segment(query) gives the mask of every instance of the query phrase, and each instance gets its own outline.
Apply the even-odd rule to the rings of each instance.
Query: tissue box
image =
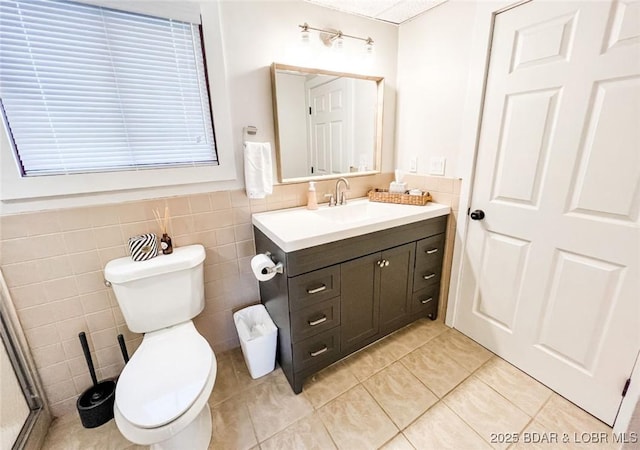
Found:
[[[392,193],[397,193],[404,194],[407,189],[407,183],[405,182],[396,182],[394,181],[390,183],[389,192]]]

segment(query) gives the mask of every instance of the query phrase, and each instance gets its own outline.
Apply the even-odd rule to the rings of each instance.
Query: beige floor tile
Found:
[[[440,322],[424,319],[420,319],[396,332],[384,339],[381,343],[384,351],[389,352],[394,360],[399,359],[418,348],[449,329],[449,328]]]
[[[398,429],[375,401],[362,386],[358,385],[322,407],[319,411],[321,418],[338,448],[347,450],[356,449],[376,449],[389,440],[398,433]]]
[[[610,432],[611,428],[575,405],[566,399],[554,393],[549,400],[535,417],[535,420],[548,430],[555,430],[561,433],[606,432]]]
[[[486,442],[491,442],[491,433],[518,433],[522,431],[531,418],[475,376],[472,376],[444,398],[444,402],[450,408],[477,432]]]
[[[89,429],[83,428],[78,414],[69,414],[53,421],[42,447],[43,450],[82,450],[91,448],[103,450],[121,450],[135,445],[122,436],[117,427],[113,419],[100,427]]]
[[[236,376],[236,375],[231,356],[228,352],[221,355],[216,355],[217,365],[217,372],[214,387],[209,399],[209,403],[212,407],[228,399],[239,392],[240,388],[240,384]]]
[[[276,369],[268,374],[256,379],[252,378],[247,367],[240,347],[238,347],[224,353],[229,355],[232,361],[238,383],[238,390],[244,390],[253,387],[275,378],[284,377],[284,375],[278,365],[276,363]]]
[[[499,357],[494,357],[477,371],[475,375],[521,409],[530,416],[534,416],[542,407],[552,394],[552,391],[537,381]]]
[[[442,402],[439,402],[424,414],[403,432],[405,436],[415,448],[419,450],[448,449],[454,450],[467,449],[491,449],[491,446],[487,443],[457,415]]]
[[[350,370],[359,381],[363,381],[392,363],[396,360],[391,353],[384,350],[384,340],[361,350],[344,360]]]
[[[519,442],[508,448],[511,450],[545,450],[561,448],[570,450],[577,449],[619,449],[620,445],[616,444],[611,434],[603,431],[595,431],[595,436],[591,435],[592,432],[585,430],[581,432],[569,431],[564,431],[559,427],[548,428],[535,420],[533,420],[519,436]],[[593,442],[594,438],[599,439],[599,442]],[[582,433],[588,433],[584,437]],[[606,433],[602,436],[600,433]]]
[[[402,433],[399,433],[391,440],[384,445],[380,450],[415,450],[415,449]]]
[[[295,395],[281,370],[279,370],[281,376],[273,376],[268,380],[250,388],[241,394],[245,398],[259,443],[272,436],[302,418],[313,412],[313,407],[303,395]]]
[[[288,449],[293,450],[317,450],[334,449],[336,448],[318,414],[319,413],[315,413],[293,424],[260,444],[261,450],[284,450]]]
[[[469,371],[474,371],[492,357],[492,353],[477,343],[456,330],[451,329],[432,340],[431,344],[442,348],[446,353],[450,357]]]
[[[441,398],[466,378],[471,373],[448,356],[442,348],[428,344],[414,351],[400,360],[405,367],[415,376],[421,380],[431,391]]]
[[[338,362],[307,379],[303,388],[303,392],[306,397],[317,410],[322,406],[358,384],[358,381],[348,368],[344,362]]]
[[[363,383],[365,387],[396,425],[402,430],[439,400],[429,389],[428,389],[399,362],[396,362],[376,374]]]
[[[258,444],[246,404],[239,396],[235,396],[230,399],[223,402],[211,409],[212,421],[212,437],[209,449],[220,449],[225,448],[241,450],[246,450]]]

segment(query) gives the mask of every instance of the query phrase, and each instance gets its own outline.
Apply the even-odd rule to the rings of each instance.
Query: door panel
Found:
[[[483,257],[480,268],[480,285],[475,297],[473,307],[475,313],[507,331],[512,332],[517,309],[521,296],[522,282],[527,259],[530,242],[496,233],[486,233],[485,238]]]
[[[310,144],[311,155],[310,160],[315,174],[348,173],[347,135],[346,130],[350,129],[351,93],[350,84],[343,78],[338,78],[316,86],[313,79],[307,83],[310,109],[310,114],[311,146]]]
[[[541,2],[534,0],[498,14],[495,18],[473,190],[471,209],[482,209],[486,215],[483,221],[470,221],[465,246],[456,327],[608,424],[614,421],[621,399],[621,392],[640,347],[639,257],[640,241],[638,221],[640,198],[640,15],[639,2]]]
[[[380,279],[378,273],[380,269],[376,263],[381,259],[379,252],[347,262],[340,265],[341,275],[341,343],[343,352],[347,352],[351,349],[359,347],[361,342],[378,333],[379,325]]]
[[[592,374],[601,346],[606,319],[611,316],[611,308],[616,304],[621,278],[622,267],[594,259],[586,256],[558,250],[551,268],[550,291],[546,296],[546,302],[541,319],[539,336],[536,340],[539,346],[557,358],[570,364],[574,364]]]
[[[382,252],[380,260],[385,261],[385,266],[380,269],[380,327],[382,331],[396,329],[407,317],[409,310],[413,284],[413,275],[415,244],[411,243]]]
[[[570,211],[589,215],[591,219],[610,218],[633,222],[638,222],[638,211],[640,204],[640,188],[638,184],[640,177],[640,160],[637,149],[640,138],[640,128],[637,121],[640,116],[640,77],[627,78],[597,82],[594,86],[584,139],[580,149],[578,160],[576,180],[571,190],[571,202]],[[616,173],[615,178],[607,175],[611,173]],[[610,140],[613,135],[616,141]]]
[[[559,89],[549,89],[539,91],[507,95],[504,118],[501,125],[500,141],[501,145],[497,154],[498,166],[496,171],[492,199],[499,200],[537,206],[544,172],[546,165],[550,135],[554,129]]]

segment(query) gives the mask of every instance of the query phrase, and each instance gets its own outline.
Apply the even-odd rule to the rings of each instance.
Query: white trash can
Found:
[[[245,362],[253,379],[263,376],[273,371],[275,367],[275,357],[277,341],[277,328],[263,305],[260,304],[247,307],[234,313],[233,318],[239,338]]]

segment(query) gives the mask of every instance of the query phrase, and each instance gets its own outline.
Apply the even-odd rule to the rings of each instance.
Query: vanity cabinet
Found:
[[[436,319],[447,216],[434,218],[286,253],[255,226],[254,230],[257,253],[270,253],[273,259],[283,263],[284,273],[260,284],[261,299],[278,328],[278,361],[295,393],[301,392],[304,379],[325,367],[421,317]]]

